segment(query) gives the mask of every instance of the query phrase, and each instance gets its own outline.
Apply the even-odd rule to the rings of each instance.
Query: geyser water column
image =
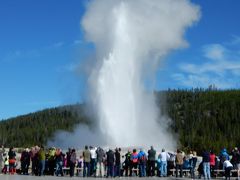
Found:
[[[199,18],[199,12],[198,7],[192,4],[187,0],[96,0],[89,2],[86,13],[82,21],[82,25],[85,31],[87,39],[95,44],[97,55],[96,65],[90,79],[90,85],[92,88],[92,102],[96,108],[97,116],[99,120],[99,127],[107,139],[108,145],[129,146],[141,146],[158,145],[172,150],[175,146],[175,142],[172,137],[167,131],[166,119],[159,116],[159,111],[155,104],[154,95],[146,90],[147,88],[144,83],[148,73],[154,77],[156,66],[171,50],[184,47],[188,44],[182,39],[186,28]]]

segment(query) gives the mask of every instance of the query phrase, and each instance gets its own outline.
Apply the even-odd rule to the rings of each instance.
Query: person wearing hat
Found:
[[[236,169],[238,169],[237,165],[240,163],[240,155],[239,151],[237,147],[235,147],[232,151],[231,153],[232,157],[231,162],[233,164],[233,168]]]

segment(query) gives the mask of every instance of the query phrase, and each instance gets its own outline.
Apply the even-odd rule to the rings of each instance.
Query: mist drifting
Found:
[[[159,145],[166,148],[171,149],[175,148],[175,142],[171,134],[167,132],[167,123],[165,118],[159,116],[159,110],[156,106],[154,96],[149,90],[145,83],[147,78],[153,80],[159,64],[170,51],[186,47],[187,43],[184,39],[184,34],[186,29],[199,19],[200,13],[199,7],[186,0],[98,0],[93,0],[88,4],[86,12],[81,22],[81,24],[85,32],[86,39],[95,44],[97,56],[96,64],[93,68],[92,73],[89,79],[91,90],[91,103],[94,105],[101,132],[103,133],[108,145],[129,146],[140,146]]]

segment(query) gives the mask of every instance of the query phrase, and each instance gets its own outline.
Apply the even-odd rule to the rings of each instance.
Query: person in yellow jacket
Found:
[[[55,169],[54,169],[56,165],[55,159],[56,149],[55,147],[51,147],[48,152],[48,169],[49,167],[48,171],[49,169],[49,174],[53,176],[55,171]]]
[[[9,165],[9,161],[8,158],[5,158],[4,162],[4,166],[2,170],[2,173],[6,174],[8,170]]]
[[[39,174],[37,175],[41,176],[44,175],[45,165],[46,156],[44,147],[42,145],[40,149],[38,152],[39,166]]]

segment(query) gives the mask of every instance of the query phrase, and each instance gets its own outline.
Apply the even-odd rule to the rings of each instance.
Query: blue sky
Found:
[[[85,84],[86,78],[81,70],[75,68],[82,62],[93,54],[94,48],[86,42],[84,42],[83,33],[80,26],[80,20],[84,13],[86,0],[72,0],[68,1],[64,0],[4,0],[0,2],[0,119],[3,119],[51,107],[84,101],[85,93]],[[157,78],[156,89],[178,88],[207,87],[211,84],[215,84],[219,88],[223,89],[236,88],[240,88],[240,24],[238,23],[240,15],[240,1],[234,0],[192,0],[201,7],[201,18],[197,24],[188,29],[185,36],[189,44],[188,48],[173,52],[168,56],[164,62],[164,66],[160,68],[157,74]]]

